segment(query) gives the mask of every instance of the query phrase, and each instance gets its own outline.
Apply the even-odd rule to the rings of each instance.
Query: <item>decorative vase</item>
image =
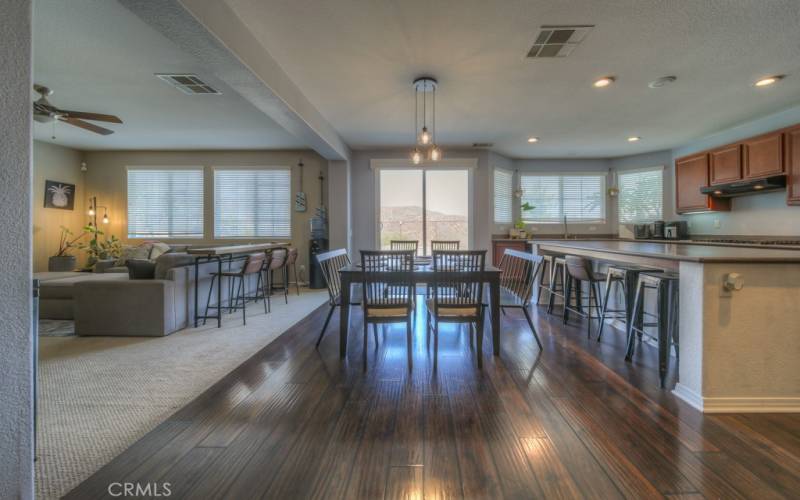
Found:
[[[71,255],[65,255],[61,256],[53,256],[49,257],[48,264],[48,271],[53,272],[60,272],[71,271],[75,270],[76,266],[76,257]]]

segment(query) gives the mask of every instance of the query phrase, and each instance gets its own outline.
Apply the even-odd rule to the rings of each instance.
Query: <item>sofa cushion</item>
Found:
[[[150,260],[130,259],[126,263],[129,279],[133,280],[142,279],[153,279],[154,277],[155,268],[156,264]]]
[[[103,273],[99,274],[91,273],[74,273],[78,275],[61,279],[46,281],[40,284],[40,299],[73,299],[73,287],[75,283],[86,281],[121,280],[128,280],[127,274],[111,273]]]
[[[79,276],[85,275],[86,274],[81,272],[75,271],[68,271],[66,272],[38,272],[33,274],[33,278],[38,280],[42,283],[50,281],[57,280]]]
[[[162,255],[156,260],[156,264],[154,274],[154,279],[167,279],[167,274],[169,270],[176,267],[180,267],[193,264],[195,259],[192,255],[186,253],[170,252]]]

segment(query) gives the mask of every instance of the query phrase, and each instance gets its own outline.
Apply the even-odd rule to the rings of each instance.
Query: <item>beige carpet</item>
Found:
[[[248,326],[242,326],[241,313],[224,316],[222,330],[213,325],[181,331],[164,338],[54,337],[40,339],[38,451],[36,466],[36,498],[51,499],[59,498],[164,420],[327,300],[327,291],[304,291],[301,296],[291,295],[287,306],[279,295],[272,302],[272,313],[265,316],[262,304],[248,304]]]

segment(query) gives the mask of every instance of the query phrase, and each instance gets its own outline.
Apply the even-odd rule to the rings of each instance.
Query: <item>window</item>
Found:
[[[594,222],[601,223],[605,222],[605,174],[540,175],[536,174],[522,174],[520,183],[523,193],[522,204],[528,203],[536,208],[522,214],[524,221],[530,223],[560,223],[566,215],[569,222]]]
[[[619,195],[618,200],[620,223],[643,223],[661,219],[663,215],[663,191],[662,187],[663,177],[663,167],[650,168],[620,172],[618,174]]]
[[[214,237],[219,239],[226,238],[291,238],[291,171],[287,169],[276,169],[251,169],[245,170],[219,169],[214,172],[215,185],[214,190]]]
[[[494,222],[497,224],[508,224],[512,223],[513,216],[512,212],[513,186],[513,173],[504,170],[494,169]]]
[[[202,168],[178,169],[145,169],[129,168],[127,173],[128,221],[128,238],[203,238],[204,187]]]

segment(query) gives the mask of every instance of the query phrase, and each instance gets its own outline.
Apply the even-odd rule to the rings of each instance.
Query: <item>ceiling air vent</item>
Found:
[[[572,26],[552,25],[543,25],[532,47],[527,54],[527,58],[542,58],[565,57],[569,55],[577,45],[581,43],[595,25],[576,25]]]
[[[156,74],[157,77],[186,94],[194,95],[197,94],[212,94],[219,95],[221,92],[208,85],[193,74]]]
[[[473,149],[474,148],[487,149],[493,147],[493,143],[487,142],[482,143],[478,142],[476,142],[472,144]]]

